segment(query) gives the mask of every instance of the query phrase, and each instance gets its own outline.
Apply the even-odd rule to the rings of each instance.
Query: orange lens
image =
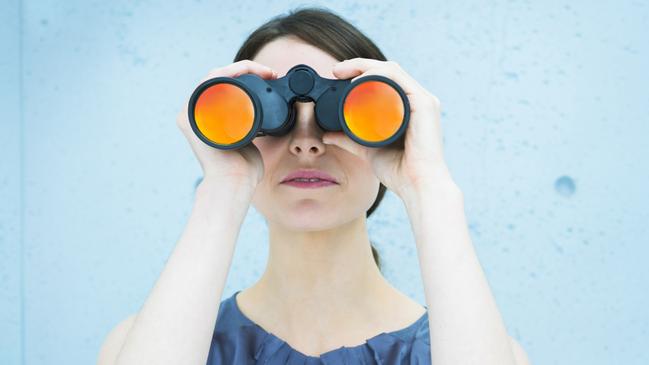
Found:
[[[250,131],[253,127],[254,119],[254,106],[252,100],[244,90],[234,84],[228,83],[220,83],[209,87],[201,93],[196,102],[194,112],[194,117],[197,127],[207,138],[216,143],[226,145],[237,143],[243,139]]]
[[[388,139],[398,131],[403,122],[404,116],[404,105],[399,93],[391,86],[385,82],[377,81],[368,81],[360,83],[356,86],[347,94],[343,108],[343,113],[345,121],[349,130],[359,138],[366,141],[373,142],[380,142]]]

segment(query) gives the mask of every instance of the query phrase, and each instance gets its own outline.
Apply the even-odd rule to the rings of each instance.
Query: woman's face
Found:
[[[263,179],[256,188],[252,202],[256,210],[265,216],[268,221],[296,231],[314,231],[332,228],[356,219],[369,209],[377,196],[380,182],[373,172],[369,164],[353,154],[333,145],[325,145],[322,141],[323,131],[316,123],[314,111],[315,102],[295,102],[295,123],[293,129],[284,136],[264,136],[253,138],[253,143],[261,152],[265,170]],[[252,60],[272,68],[282,78],[291,67],[301,63],[309,65],[322,77],[336,79],[331,70],[338,61],[327,53],[294,37],[283,37],[266,44]],[[316,188],[300,188],[281,183],[287,174],[301,168],[321,170],[334,177],[339,184]]]

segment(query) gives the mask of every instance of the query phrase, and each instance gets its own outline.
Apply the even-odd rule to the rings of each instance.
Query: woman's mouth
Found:
[[[297,178],[281,183],[283,184],[299,188],[317,188],[330,186],[338,184],[331,181],[316,179],[318,178]]]

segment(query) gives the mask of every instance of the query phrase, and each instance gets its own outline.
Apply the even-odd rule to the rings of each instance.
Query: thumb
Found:
[[[347,151],[361,158],[367,159],[369,153],[368,148],[357,143],[350,138],[343,132],[326,132],[322,138],[322,142],[327,145],[334,145]]]

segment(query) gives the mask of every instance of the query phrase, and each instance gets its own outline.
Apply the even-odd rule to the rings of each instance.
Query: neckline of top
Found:
[[[241,290],[234,293],[231,297],[232,307],[239,317],[249,324],[259,329],[264,335],[269,336],[288,347],[292,350],[304,357],[311,358],[322,358],[342,349],[348,349],[348,350],[361,348],[367,345],[368,342],[374,341],[381,337],[390,336],[397,338],[402,339],[400,335],[419,328],[422,323],[427,317],[427,306],[423,306],[426,310],[416,321],[405,327],[397,330],[386,332],[382,332],[365,340],[363,343],[353,346],[344,346],[324,352],[317,356],[307,355],[297,350],[285,341],[277,336],[273,333],[268,331],[246,316],[240,309],[236,299]]]

